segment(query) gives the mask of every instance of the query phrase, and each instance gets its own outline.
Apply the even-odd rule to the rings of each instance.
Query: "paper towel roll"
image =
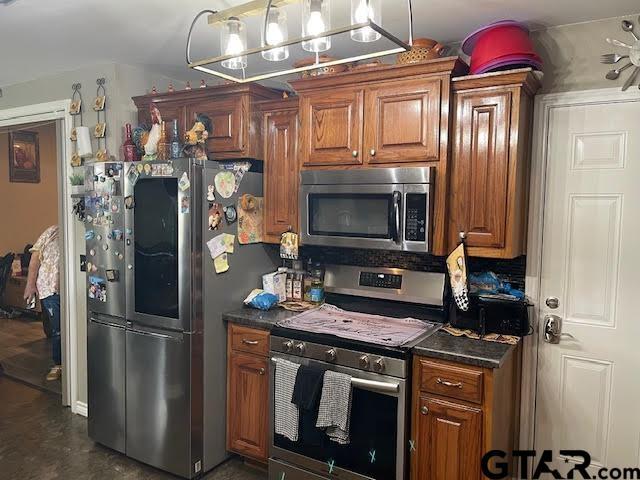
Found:
[[[76,127],[77,141],[77,151],[79,155],[83,158],[90,157],[93,155],[90,135],[89,128],[85,126]]]

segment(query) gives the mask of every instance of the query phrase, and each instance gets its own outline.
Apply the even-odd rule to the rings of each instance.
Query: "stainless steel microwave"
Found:
[[[429,252],[431,247],[432,221],[432,202],[435,177],[435,167],[409,167],[319,171],[305,171],[301,172],[300,205],[300,234],[302,244],[403,251]]]

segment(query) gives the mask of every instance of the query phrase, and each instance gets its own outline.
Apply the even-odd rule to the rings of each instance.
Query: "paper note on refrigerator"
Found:
[[[227,253],[225,252],[214,259],[214,267],[217,274],[223,273],[229,270],[228,257]]]
[[[227,251],[228,246],[225,240],[225,234],[220,234],[208,241],[207,244],[212,258],[215,259]]]
[[[230,254],[234,254],[235,235],[224,233],[224,240],[226,247],[226,253]]]

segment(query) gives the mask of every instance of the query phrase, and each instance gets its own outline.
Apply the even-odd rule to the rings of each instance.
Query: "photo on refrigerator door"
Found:
[[[94,299],[104,303],[106,303],[107,299],[107,294],[106,283],[105,279],[100,277],[90,276],[89,279],[89,293],[88,295],[90,299]]]

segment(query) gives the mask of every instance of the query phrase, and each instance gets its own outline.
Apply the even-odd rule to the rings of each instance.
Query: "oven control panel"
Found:
[[[402,287],[402,275],[393,274],[377,272],[372,272],[362,271],[360,273],[359,286],[382,288],[400,290]]]

